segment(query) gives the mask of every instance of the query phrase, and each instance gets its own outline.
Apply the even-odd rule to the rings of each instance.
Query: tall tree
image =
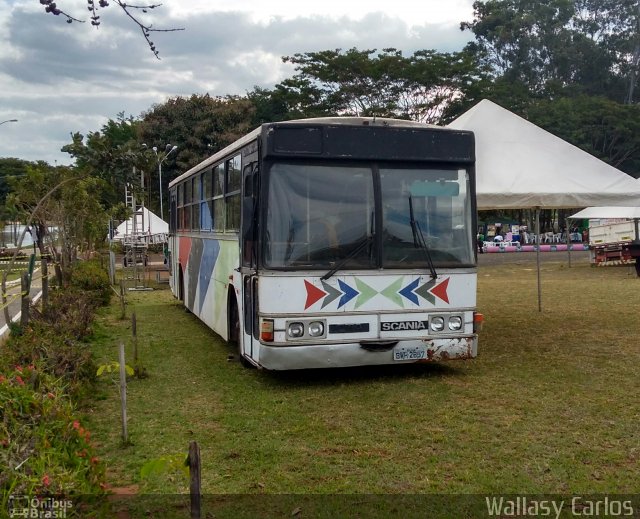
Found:
[[[24,176],[11,178],[12,191],[7,198],[7,205],[14,208],[22,221],[31,227],[34,240],[42,254],[49,252],[61,253],[61,266],[63,275],[67,274],[77,255],[98,249],[105,245],[109,215],[104,205],[100,203],[100,196],[95,196],[105,189],[106,182],[98,178],[84,175],[77,169],[64,166],[53,167],[43,163],[29,165]],[[53,227],[55,236],[48,234]]]
[[[638,36],[638,0],[550,0],[543,2],[532,2],[528,0],[489,0],[474,2],[474,19],[470,22],[463,22],[460,28],[472,30],[476,40],[467,49],[478,52],[494,71],[495,75],[514,83],[519,82],[527,86],[532,95],[542,97],[563,94],[579,95],[584,94],[606,96],[622,102],[628,91],[624,85],[629,82],[630,74],[638,65],[632,63],[634,53]]]
[[[640,106],[618,103],[602,97],[580,96],[553,100],[542,100],[529,104],[524,114],[529,120],[636,178],[640,176]]]
[[[119,113],[116,120],[110,120],[98,131],[89,133],[86,137],[79,133],[75,133],[72,137],[72,142],[61,149],[70,154],[76,161],[75,166],[80,172],[106,181],[106,188],[98,193],[102,202],[109,206],[114,205],[124,200],[125,186],[138,193],[141,188],[141,171],[152,171],[154,167],[153,160],[142,147],[138,139],[138,128],[139,122],[132,117],[125,117],[123,113]]]
[[[28,161],[15,158],[0,158],[0,220],[4,220],[7,216],[5,208],[5,204],[7,196],[11,190],[10,182],[12,178],[19,177],[26,175],[28,167],[33,164]]]
[[[189,97],[173,97],[161,104],[157,104],[141,115],[139,131],[139,140],[151,147],[164,148],[167,143],[178,146],[175,164],[176,173],[185,171],[213,153],[223,148],[252,129],[252,121],[255,109],[252,103],[246,98],[234,96],[213,97],[208,94],[200,95],[194,94]]]
[[[346,51],[340,49],[305,53],[284,57],[283,61],[295,64],[297,74],[276,86],[277,98],[287,106],[289,112],[304,117],[324,115],[340,115],[397,117],[431,123],[438,122],[447,106],[465,93],[470,84],[483,75],[470,53],[440,53],[430,50],[419,51],[405,58],[400,51],[390,48],[378,52],[374,49],[362,50],[353,48]]]

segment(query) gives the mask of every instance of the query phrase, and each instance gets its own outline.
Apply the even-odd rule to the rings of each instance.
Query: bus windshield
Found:
[[[263,260],[265,268],[312,269],[331,269],[336,265],[350,269],[395,268],[407,269],[436,267],[454,267],[475,265],[471,227],[471,208],[468,173],[463,169],[432,169],[425,167],[404,167],[375,164],[323,164],[273,163],[269,170]],[[381,208],[382,220],[376,224],[377,205]],[[379,181],[379,190],[374,187]]]

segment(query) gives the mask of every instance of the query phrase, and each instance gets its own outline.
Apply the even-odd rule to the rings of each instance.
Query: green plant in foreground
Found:
[[[75,264],[72,271],[71,280],[72,285],[81,289],[95,294],[97,300],[104,305],[109,304],[112,293],[108,272],[96,261],[85,261]]]
[[[107,373],[118,372],[120,368],[120,363],[116,361],[110,363],[104,364],[99,366],[97,372],[96,371],[97,376],[102,376],[105,372]],[[127,375],[132,376],[134,375],[134,369],[129,366],[125,364],[124,368]]]
[[[85,392],[95,379],[95,370],[91,351],[88,345],[75,339],[58,326],[49,324],[45,322],[32,322],[29,326],[23,329],[20,335],[11,335],[8,341],[0,346],[0,372],[3,367],[7,370],[16,365],[38,364],[42,370],[52,376],[63,380],[67,392],[71,397],[76,397]]]
[[[2,492],[2,506],[6,506],[9,494],[26,495],[58,494],[63,495],[101,494],[104,475],[89,432],[75,416],[73,406],[67,395],[63,382],[50,376],[38,366],[30,365],[26,367],[16,366],[11,372],[0,375],[0,466],[5,468],[0,473],[0,488]]]

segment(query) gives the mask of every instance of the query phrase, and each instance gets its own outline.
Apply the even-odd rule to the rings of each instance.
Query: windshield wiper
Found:
[[[345,265],[348,261],[354,257],[365,248],[368,244],[373,242],[374,234],[364,236],[352,250],[343,258],[334,265],[334,267],[321,277],[321,280],[327,280],[332,276]]]
[[[432,279],[436,280],[437,274],[432,259],[429,248],[427,244],[423,233],[420,226],[419,222],[415,220],[414,215],[413,204],[411,195],[409,195],[410,222],[412,230],[415,248],[420,248],[424,251],[425,255]]]

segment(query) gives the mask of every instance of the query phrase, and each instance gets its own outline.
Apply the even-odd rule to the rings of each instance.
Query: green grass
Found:
[[[543,312],[538,312],[535,266],[517,263],[479,268],[478,306],[486,319],[477,359],[439,364],[280,373],[249,370],[226,360],[232,349],[174,301],[168,290],[129,293],[127,313],[136,312],[141,360],[150,377],[129,382],[129,433],[132,444],[124,448],[120,442],[119,403],[116,385],[102,381],[97,399],[86,414],[113,486],[139,485],[138,493],[188,493],[188,482],[178,473],[161,474],[144,481],[139,477],[140,467],[150,459],[186,452],[190,441],[197,440],[201,448],[203,493],[212,494],[354,494],[635,493],[640,486],[639,408],[636,403],[640,354],[640,281],[625,268],[594,269],[582,264],[569,269],[562,263],[543,263]],[[101,362],[117,360],[117,344],[121,339],[130,344],[130,320],[118,320],[120,310],[115,302],[101,318],[95,334],[96,352]]]

